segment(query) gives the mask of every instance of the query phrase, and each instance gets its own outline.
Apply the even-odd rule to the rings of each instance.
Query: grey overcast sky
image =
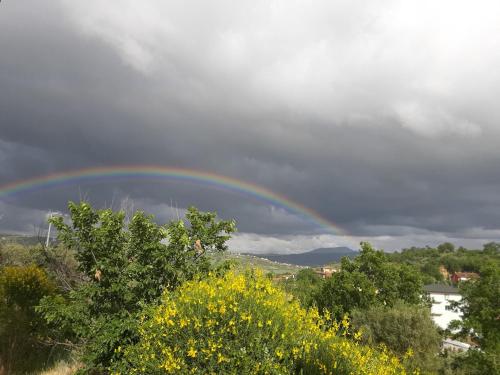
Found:
[[[284,209],[245,196],[212,189],[208,186],[176,182],[104,180],[74,184],[0,199],[0,232],[32,233],[34,226],[42,227],[47,210],[64,210],[68,200],[86,198],[98,206],[122,207],[124,201],[155,214],[159,221],[166,221],[191,204],[238,221],[239,233],[232,242],[233,251],[294,252],[324,246],[351,245],[366,239],[387,250],[451,241],[458,245],[480,247],[485,241],[500,240],[500,2],[451,0],[313,1],[259,1],[71,0],[33,1],[5,0],[0,3],[0,186],[31,177],[86,167],[145,164],[203,170],[247,181],[284,195],[330,219],[352,236],[348,238],[323,231]]]

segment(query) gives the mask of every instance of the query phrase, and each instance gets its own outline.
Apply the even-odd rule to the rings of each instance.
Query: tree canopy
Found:
[[[352,260],[346,258],[342,259],[340,271],[333,274],[331,278],[327,279],[315,296],[315,300],[320,310],[327,309],[339,319],[345,314],[351,312],[356,308],[367,308],[376,304],[392,306],[399,300],[412,304],[420,304],[423,284],[419,273],[410,266],[391,263],[383,252],[372,248],[369,243],[362,243],[360,255]]]
[[[53,217],[52,222],[58,231],[58,239],[67,247],[76,251],[75,256],[86,281],[66,295],[58,295],[43,299],[40,308],[49,322],[60,327],[66,339],[76,344],[84,344],[84,360],[90,368],[105,369],[118,354],[115,350],[118,346],[133,342],[136,338],[137,314],[145,304],[154,303],[164,290],[173,290],[187,280],[191,280],[196,275],[208,274],[212,267],[206,253],[226,251],[226,242],[235,228],[234,221],[217,221],[215,213],[203,213],[194,208],[189,208],[186,215],[187,223],[180,219],[162,226],[154,222],[153,217],[140,212],[135,213],[128,224],[125,220],[125,212],[114,212],[110,209],[95,210],[86,202],[69,204],[71,223],[66,223],[62,217]]]

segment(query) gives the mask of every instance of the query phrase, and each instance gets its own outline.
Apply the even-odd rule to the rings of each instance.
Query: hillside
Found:
[[[308,252],[293,254],[245,254],[248,255],[253,255],[271,261],[288,264],[302,266],[319,266],[327,264],[339,262],[341,258],[345,256],[353,258],[359,253],[347,247],[335,247],[333,248],[319,248]]]
[[[216,265],[228,260],[236,261],[237,267],[243,269],[245,268],[258,268],[267,273],[272,273],[277,275],[282,274],[295,274],[303,267],[296,265],[279,263],[279,262],[266,259],[254,255],[246,254],[239,254],[229,252],[211,255],[212,258]]]

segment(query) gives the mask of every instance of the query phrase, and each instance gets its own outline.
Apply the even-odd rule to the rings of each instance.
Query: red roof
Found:
[[[456,283],[461,280],[466,280],[475,279],[479,278],[479,275],[477,273],[473,272],[456,272],[451,276],[451,280]]]

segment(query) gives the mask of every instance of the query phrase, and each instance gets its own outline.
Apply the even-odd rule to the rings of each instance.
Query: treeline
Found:
[[[212,262],[212,254],[225,253],[230,235],[236,230],[234,221],[219,221],[215,213],[205,213],[190,207],[184,219],[160,225],[144,212],[137,212],[128,219],[124,213],[95,209],[83,202],[69,204],[70,219],[53,218],[52,222],[58,233],[58,243],[50,248],[0,242],[0,373],[31,374],[52,366],[59,360],[74,361],[82,374],[200,374],[213,373],[236,374],[397,374],[412,373],[461,374],[493,374],[498,371],[499,307],[498,249],[495,244],[476,252],[446,246],[435,249],[407,249],[398,254],[387,254],[363,243],[359,256],[354,259],[342,259],[340,271],[323,280],[310,269],[301,270],[296,278],[276,283],[254,270],[237,271],[230,263]],[[465,315],[458,334],[470,337],[472,332],[481,349],[457,356],[439,352],[442,334],[433,323],[422,287],[433,276],[423,271],[423,265],[436,260],[439,268],[446,259],[475,260],[479,256],[483,265],[470,270],[481,272],[481,279],[463,286],[464,303],[456,306]]]
[[[463,247],[456,248],[453,244],[446,242],[434,248],[430,247],[421,248],[415,247],[404,249],[400,251],[392,253],[387,253],[388,259],[393,262],[411,265],[418,269],[422,275],[425,284],[450,281],[445,276],[447,272],[450,275],[456,272],[469,272],[480,273],[483,266],[488,263],[495,263],[500,266],[500,244],[494,242],[486,243],[482,249],[467,249]]]

